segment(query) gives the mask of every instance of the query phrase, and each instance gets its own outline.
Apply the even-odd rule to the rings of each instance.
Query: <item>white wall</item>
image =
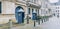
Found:
[[[3,1],[2,4],[2,14],[15,14],[15,3],[7,1]]]

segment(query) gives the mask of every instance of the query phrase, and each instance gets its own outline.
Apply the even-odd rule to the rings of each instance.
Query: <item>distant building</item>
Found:
[[[51,14],[51,10],[49,13],[50,6],[50,2],[49,4],[48,0],[41,0],[41,6],[42,4],[41,8],[40,13],[41,11],[40,15],[43,16],[50,16]]]
[[[60,1],[55,3],[49,3],[51,4],[50,8],[51,8],[53,14],[55,14],[55,16],[60,16]]]

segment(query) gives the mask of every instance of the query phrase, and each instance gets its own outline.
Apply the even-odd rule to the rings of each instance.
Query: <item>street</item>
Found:
[[[54,17],[48,19],[50,20],[40,25],[41,28],[44,29],[60,29],[60,18]]]
[[[31,23],[27,24],[25,19],[25,23],[23,24],[17,25],[13,25],[16,27],[12,27],[9,29],[60,29],[60,18],[53,16],[54,17],[50,17],[48,21],[42,23],[40,20],[40,26],[37,21],[34,28],[34,22],[31,20],[28,21]],[[5,29],[4,27],[3,29]]]
[[[18,28],[23,29],[60,29],[60,19],[59,21],[60,18],[54,17],[50,18],[49,17],[49,21],[42,23],[39,25],[36,23],[36,27],[33,26],[33,24],[27,24],[24,26],[20,28],[20,27]],[[15,27],[15,29],[16,29],[16,28]]]

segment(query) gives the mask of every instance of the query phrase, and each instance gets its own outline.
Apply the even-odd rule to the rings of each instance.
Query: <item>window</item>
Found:
[[[47,10],[46,13],[47,15]]]
[[[30,14],[30,8],[28,8],[28,14]]]
[[[34,10],[35,9],[32,9],[32,14]]]
[[[59,13],[59,10],[58,11]]]
[[[49,13],[51,10],[52,9],[48,9]]]
[[[57,13],[57,10],[56,11]]]
[[[56,8],[57,10],[57,7]]]
[[[55,2],[54,5],[57,5]]]
[[[59,7],[58,8],[59,10]]]
[[[34,3],[36,3],[36,0],[34,0]]]
[[[46,9],[48,7],[46,3]]]
[[[36,11],[37,13],[37,8]]]
[[[39,11],[38,9],[38,13],[39,15]]]
[[[38,9],[36,9],[36,13],[38,14]]]
[[[56,9],[59,9],[59,7],[56,7]]]
[[[0,14],[1,12],[1,1],[0,3]]]

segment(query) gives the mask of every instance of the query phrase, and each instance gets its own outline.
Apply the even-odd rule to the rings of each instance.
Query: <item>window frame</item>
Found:
[[[2,12],[2,2],[0,0],[1,6],[0,4],[1,8],[0,7],[1,11],[0,9],[0,15]]]
[[[31,14],[31,8],[28,8],[28,14]]]
[[[32,10],[32,14],[34,10],[34,9],[33,7]]]

